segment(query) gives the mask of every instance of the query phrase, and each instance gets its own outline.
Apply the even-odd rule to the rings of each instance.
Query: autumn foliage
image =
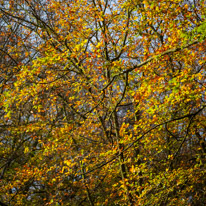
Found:
[[[0,148],[0,205],[7,206],[29,205],[33,206],[52,205],[90,206],[103,205],[143,205],[148,206],[185,205],[204,206],[206,194],[205,158],[206,152],[206,41],[206,17],[205,2],[200,0],[64,0],[0,0]]]

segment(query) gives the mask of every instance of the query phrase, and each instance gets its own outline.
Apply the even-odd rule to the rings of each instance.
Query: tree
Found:
[[[205,113],[205,16],[204,1],[199,0],[189,1],[174,0],[170,1],[92,0],[63,1],[51,0],[10,0],[1,2],[1,75],[0,79],[1,97],[0,119],[1,141],[1,175],[0,204],[5,205],[204,205],[205,189],[206,118]]]

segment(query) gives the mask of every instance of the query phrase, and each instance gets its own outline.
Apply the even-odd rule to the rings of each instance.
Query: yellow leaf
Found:
[[[29,151],[29,147],[25,147],[24,152],[24,153],[28,153]]]
[[[135,168],[133,164],[130,170],[132,173],[135,173]]]

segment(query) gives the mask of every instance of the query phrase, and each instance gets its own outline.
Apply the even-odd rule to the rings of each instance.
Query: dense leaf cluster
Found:
[[[203,0],[94,0],[0,0],[0,201],[0,205],[12,206],[25,205],[92,205],[146,205],[193,205],[204,206],[206,193],[205,163],[206,145],[206,57],[205,6]]]

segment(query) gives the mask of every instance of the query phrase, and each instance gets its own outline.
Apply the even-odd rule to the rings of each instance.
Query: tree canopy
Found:
[[[206,17],[205,2],[201,0],[53,0],[0,0],[0,151],[0,205],[12,206],[25,205],[83,205],[87,206],[104,205],[146,205],[196,205],[201,206],[205,205],[206,189],[205,160],[206,148],[206,40]]]

